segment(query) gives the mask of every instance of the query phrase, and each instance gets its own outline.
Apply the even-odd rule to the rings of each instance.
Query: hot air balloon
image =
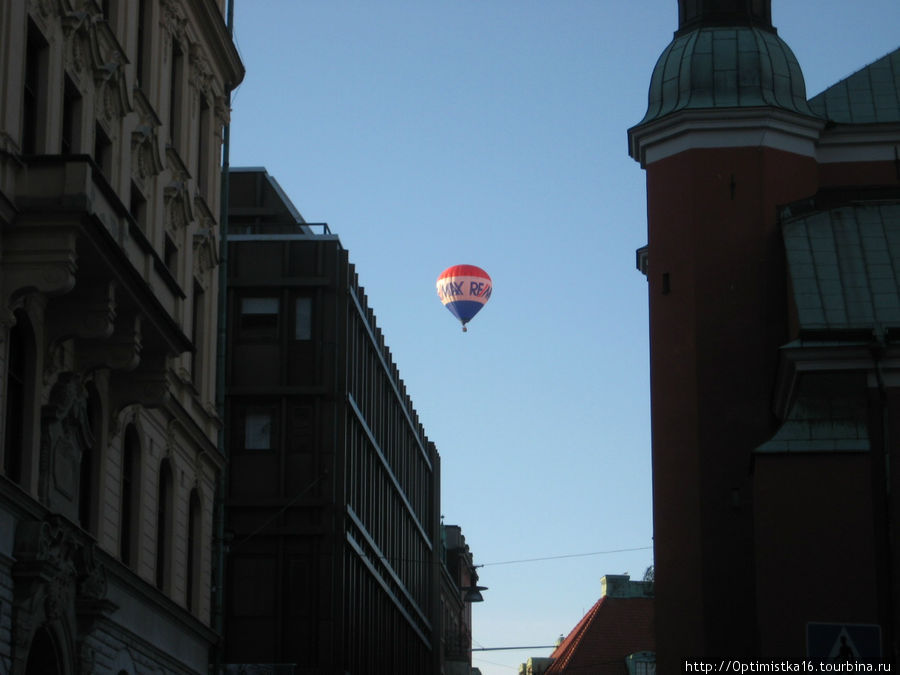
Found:
[[[456,265],[448,268],[439,275],[436,283],[438,296],[445,307],[462,322],[462,331],[467,331],[466,325],[481,309],[491,297],[492,291],[492,282],[490,276],[482,269],[473,265]]]

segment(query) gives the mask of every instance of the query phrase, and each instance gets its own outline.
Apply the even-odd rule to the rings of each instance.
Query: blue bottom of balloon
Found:
[[[464,331],[466,329],[465,324],[475,316],[483,308],[483,303],[475,301],[463,300],[458,300],[446,304],[447,309],[462,322]]]

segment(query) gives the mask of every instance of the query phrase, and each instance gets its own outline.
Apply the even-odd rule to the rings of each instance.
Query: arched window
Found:
[[[6,373],[5,431],[4,438],[3,470],[9,479],[23,486],[27,479],[26,433],[31,411],[27,402],[33,390],[33,375],[35,355],[34,336],[30,323],[24,311],[19,310],[15,312],[15,323],[9,331]]]
[[[94,384],[90,382],[87,386],[87,415],[91,432],[91,445],[83,447],[80,468],[79,493],[79,523],[83,529],[94,534],[97,520],[99,477],[99,469],[101,462],[101,426],[102,414],[100,397]]]
[[[25,669],[25,675],[60,675],[63,671],[57,642],[46,628],[42,627],[35,632],[32,640]]]
[[[156,587],[163,591],[168,590],[171,559],[171,549],[170,540],[172,528],[172,508],[171,501],[173,493],[173,479],[171,466],[169,460],[164,459],[160,466],[159,477],[157,511],[156,556]]]
[[[196,595],[200,587],[201,531],[201,501],[196,487],[191,493],[189,503],[188,526],[186,547],[187,551],[186,574],[186,605],[188,610],[193,612],[200,606]]]
[[[137,534],[139,513],[141,453],[139,434],[134,424],[130,424],[126,429],[124,436],[123,452],[121,496],[120,531],[120,557],[123,563],[128,566],[135,566],[137,559]]]

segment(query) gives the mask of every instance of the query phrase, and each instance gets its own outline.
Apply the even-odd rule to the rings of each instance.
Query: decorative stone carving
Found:
[[[203,50],[197,45],[192,45],[190,53],[190,67],[189,82],[210,104],[215,105],[215,78],[208,58]]]
[[[83,340],[104,340],[112,334],[114,327],[116,301],[115,297],[116,283],[112,281],[99,284],[80,281],[72,292],[61,297],[52,299],[48,302],[46,312],[47,334],[47,346],[44,364],[44,379],[45,385],[50,382],[54,374],[65,367],[66,360],[65,356],[67,341],[73,338]]]
[[[218,259],[215,236],[211,227],[204,227],[195,232],[193,239],[194,269],[195,276],[201,284],[204,289],[208,286],[208,272],[215,268],[218,264]]]
[[[143,124],[138,126],[132,134],[132,172],[135,177],[142,181],[159,174],[162,170],[164,165],[158,150],[159,146],[156,126],[148,124]]]
[[[88,42],[88,38],[79,31],[71,37],[70,42],[68,64],[76,75],[81,76],[87,71],[89,59],[90,49]]]
[[[62,12],[61,11],[55,0],[31,0],[31,5],[36,8],[39,16],[43,19],[48,19]]]
[[[164,194],[166,217],[166,226],[171,232],[176,232],[186,227],[193,219],[193,215],[186,187],[187,183],[183,180],[173,180],[164,188]]]
[[[13,664],[11,672],[24,672],[25,662],[34,633],[41,626],[50,628],[60,639],[58,645],[65,654],[60,655],[66,660],[73,661],[77,650],[81,663],[80,672],[93,672],[93,656],[86,651],[84,639],[93,629],[97,618],[107,616],[116,610],[116,605],[106,598],[106,571],[95,559],[94,545],[84,540],[71,523],[56,514],[41,520],[23,520],[18,524],[15,535],[14,557],[16,561],[12,569],[14,595],[13,602]]]
[[[72,292],[63,297],[49,301],[47,310],[48,337],[50,342],[57,342],[73,337],[88,339],[102,339],[110,336],[113,332],[116,315],[116,282],[112,280],[104,283],[92,285],[85,281],[80,282]]]
[[[117,317],[113,333],[109,338],[101,340],[75,340],[75,354],[78,365],[82,372],[90,372],[99,368],[108,368],[112,370],[130,371],[138,366],[142,349],[141,334],[141,319],[139,314],[130,314],[125,316]]]
[[[165,445],[165,455],[171,458],[175,455],[177,442],[176,441],[177,436],[176,431],[179,425],[176,419],[172,418],[168,422],[166,426]]]
[[[186,40],[188,20],[185,14],[183,7],[178,3],[171,0],[163,0],[161,4],[162,14],[162,22],[169,39],[177,39],[180,43]]]
[[[213,108],[217,122],[216,131],[216,137],[223,141],[222,130],[224,126],[230,123],[230,116],[231,108],[228,106],[226,97],[217,95],[214,99],[214,104]]]
[[[108,126],[111,123],[119,116],[118,100],[112,84],[104,81],[100,86],[98,101],[98,111]]]
[[[77,223],[57,225],[43,221],[21,218],[14,226],[5,228],[3,249],[0,255],[0,273],[6,297],[0,297],[0,306],[9,306],[14,298],[26,292],[38,291],[50,297],[68,292],[74,287],[77,264],[76,240],[79,230]]]
[[[171,384],[169,380],[167,360],[165,356],[157,356],[151,359],[143,358],[138,368],[130,373],[112,372],[110,379],[110,411],[114,419],[118,418],[119,412],[128,406],[138,404],[146,408],[159,408],[164,406],[170,397]]]
[[[71,372],[65,372],[60,374],[50,394],[49,403],[42,408],[41,429],[41,478],[40,491],[42,499],[53,509],[77,521],[78,509],[78,478],[80,474],[80,462],[84,450],[93,444],[93,436],[87,412],[87,395],[81,375]]]

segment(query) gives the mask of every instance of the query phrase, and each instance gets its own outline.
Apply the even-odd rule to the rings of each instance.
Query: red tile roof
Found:
[[[627,675],[626,657],[630,654],[642,651],[655,651],[655,642],[653,626],[653,599],[639,597],[620,598],[607,596],[600,599],[582,619],[551,655],[556,661],[545,671],[546,675]]]

